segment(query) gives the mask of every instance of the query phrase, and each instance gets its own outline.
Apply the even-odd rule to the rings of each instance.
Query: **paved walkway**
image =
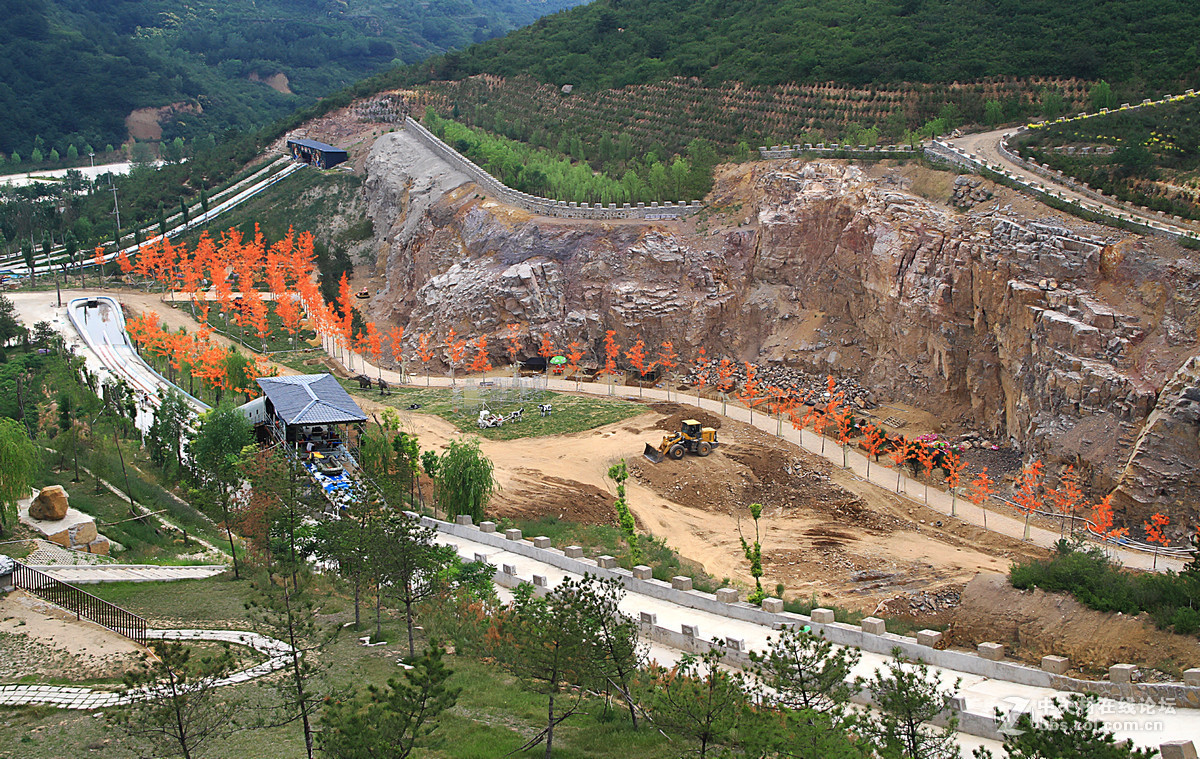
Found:
[[[1046,714],[1052,697],[1064,697],[1064,693],[1048,688],[1029,686],[946,669],[933,668],[944,687],[957,693],[963,717],[959,732],[971,733],[991,721],[995,708],[1006,714],[1014,710],[1030,711],[1036,716]],[[1200,710],[1177,708],[1169,704],[1135,704],[1104,699],[1091,715],[1108,725],[1120,739],[1128,738],[1138,745],[1157,748],[1163,741],[1191,739],[1200,734]],[[655,614],[657,626],[678,632],[686,624],[696,629],[696,637],[706,640],[732,638],[743,641],[747,650],[764,650],[775,631],[771,627],[693,608],[683,607],[669,601],[628,591],[621,605],[621,610],[637,619],[643,613]],[[497,569],[509,564],[518,580],[532,583],[535,575],[546,578],[548,587],[553,587],[572,574],[547,563],[466,538],[440,533],[437,541],[454,547],[462,558],[473,561],[479,554]],[[891,662],[890,657],[864,651],[851,676],[868,677]],[[669,657],[667,663],[677,660],[681,652],[668,646],[653,645],[655,657]]]
[[[1192,223],[1159,216],[1129,204],[1099,199],[1091,195],[1084,194],[1051,176],[1045,176],[1034,172],[1014,161],[1001,149],[1001,141],[1015,134],[1016,130],[1012,126],[990,132],[969,134],[944,141],[950,145],[975,156],[975,160],[988,166],[999,165],[1025,182],[1035,186],[1040,185],[1058,193],[1067,200],[1091,209],[1099,208],[1101,213],[1112,218],[1131,217],[1136,221],[1147,226],[1167,229],[1178,235],[1195,234],[1197,230]]]
[[[154,686],[128,691],[117,692],[75,687],[40,685],[0,685],[0,706],[47,705],[66,709],[87,710],[109,707],[144,699],[155,690]],[[219,630],[147,630],[147,639],[186,641],[204,640],[247,646],[269,658],[257,665],[234,673],[214,682],[216,686],[235,685],[271,673],[288,665],[293,648],[284,642],[254,632]]]
[[[109,564],[97,565],[67,565],[26,563],[29,567],[59,580],[73,585],[90,584],[105,582],[132,582],[171,581],[187,579],[204,579],[221,573],[228,568],[224,565],[197,565],[193,566]]]

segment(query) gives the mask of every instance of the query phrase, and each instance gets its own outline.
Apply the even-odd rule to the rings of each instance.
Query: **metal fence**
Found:
[[[147,623],[145,619],[74,586],[59,580],[16,561],[12,585],[42,599],[76,614],[77,618],[86,619],[144,645],[146,638]]]

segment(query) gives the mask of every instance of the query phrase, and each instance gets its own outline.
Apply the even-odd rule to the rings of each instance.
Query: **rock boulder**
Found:
[[[68,507],[68,495],[62,486],[54,485],[42,489],[30,505],[29,514],[31,518],[46,521],[58,521],[66,518]]]

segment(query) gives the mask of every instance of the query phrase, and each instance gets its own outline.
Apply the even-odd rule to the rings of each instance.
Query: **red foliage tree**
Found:
[[[489,361],[487,335],[481,335],[475,343],[476,352],[472,361],[469,367],[470,371],[481,374],[492,370],[492,365]]]
[[[404,326],[393,326],[389,331],[387,339],[390,346],[393,361],[400,366],[400,372],[403,381],[404,376],[403,353],[403,346]]]
[[[902,472],[902,468],[908,461],[913,452],[913,444],[903,438],[893,441],[894,446],[889,456],[895,466],[897,474],[897,479],[896,492],[900,492],[900,488]]]
[[[1030,519],[1033,513],[1041,509],[1044,505],[1043,488],[1044,464],[1039,460],[1034,460],[1031,464],[1024,468],[1017,478],[1014,484],[1014,499],[1019,509],[1025,516],[1025,522],[1024,539],[1028,540],[1030,535]]]
[[[951,516],[956,516],[956,505],[957,489],[961,483],[961,475],[963,471],[967,466],[967,462],[962,457],[962,456],[951,451],[946,451],[943,455],[943,461],[942,466],[946,473],[946,482],[950,490],[952,497]]]
[[[366,330],[365,347],[372,360],[377,367],[377,373],[379,378],[381,378],[382,370],[380,359],[382,355],[382,336],[378,329],[374,321],[366,323]]]
[[[979,474],[971,483],[971,489],[968,497],[971,502],[982,510],[983,516],[983,525],[985,530],[987,529],[986,520],[987,511],[986,504],[991,498],[994,492],[992,479],[987,474],[988,469],[985,465],[981,470]]]
[[[737,398],[745,403],[750,412],[750,423],[753,424],[753,411],[754,407],[759,401],[754,400],[760,395],[760,382],[757,377],[757,367],[749,362],[743,362],[746,374],[746,378],[742,386],[736,394]]]
[[[424,372],[427,378],[427,386],[430,384],[428,363],[434,358],[434,352],[431,346],[432,332],[421,333],[418,337],[417,352],[417,357],[422,363]]]
[[[658,350],[655,363],[663,369],[664,375],[666,382],[668,400],[670,400],[671,372],[679,365],[678,356],[673,346],[672,341],[664,341]]]
[[[1152,569],[1156,569],[1158,545],[1165,547],[1169,545],[1169,541],[1165,534],[1165,530],[1170,521],[1168,517],[1161,513],[1155,513],[1148,522],[1144,522],[1144,527],[1146,535],[1147,541],[1156,544]]]
[[[457,339],[457,333],[452,327],[447,334],[446,341],[446,346],[451,372],[452,385],[455,383],[455,370],[462,361],[465,354],[466,346],[466,339]]]
[[[517,372],[517,358],[520,352],[520,334],[519,325],[515,323],[509,323],[507,326],[508,332],[505,336],[506,346],[506,352],[509,358],[515,377]]]
[[[646,357],[645,344],[643,339],[639,337],[633,345],[625,352],[625,356],[629,359],[631,367],[638,372],[638,377],[639,397],[642,397],[642,389],[646,372],[649,371],[653,364],[648,366],[645,361]]]
[[[568,360],[568,364],[567,368],[568,374],[574,377],[576,384],[576,388],[578,391],[579,382],[580,361],[584,354],[583,347],[578,341],[573,340],[568,343],[566,356]]]
[[[615,330],[607,330],[604,342],[604,349],[605,361],[601,374],[606,375],[610,380],[610,395],[613,392],[612,379],[615,375],[617,370],[617,359],[620,353],[620,349],[618,344],[615,339]]]
[[[549,381],[550,369],[550,359],[556,355],[556,349],[551,340],[549,333],[543,333],[539,346],[538,353],[545,361],[547,382]]]
[[[701,391],[709,382],[709,378],[711,370],[711,363],[706,354],[705,347],[700,347],[698,351],[698,355],[693,364],[693,369],[695,377],[695,384],[697,396],[697,405],[700,406]]]
[[[873,424],[868,424],[863,432],[863,440],[861,444],[862,448],[867,452],[867,464],[866,475],[869,480],[870,466],[872,459],[878,460],[879,453],[883,445],[886,440],[886,436],[881,429]]]

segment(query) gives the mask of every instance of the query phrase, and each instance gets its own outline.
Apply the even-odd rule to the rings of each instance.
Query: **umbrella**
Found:
[[[559,355],[560,356],[555,356],[550,359],[549,362],[552,365],[558,365],[567,363],[566,357]]]

